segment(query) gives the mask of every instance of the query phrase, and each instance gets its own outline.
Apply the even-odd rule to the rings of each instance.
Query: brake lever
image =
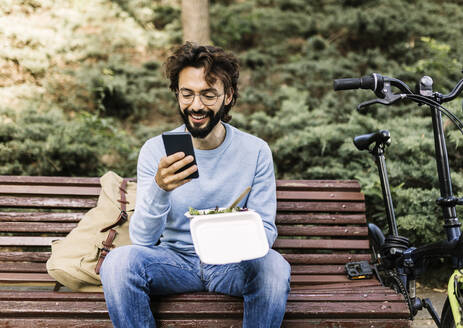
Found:
[[[404,99],[406,96],[406,94],[390,94],[392,95],[387,94],[387,95],[384,99],[378,98],[360,103],[357,107],[357,111],[362,114],[366,113],[365,112],[365,108],[370,106],[374,104],[390,105],[401,99]]]

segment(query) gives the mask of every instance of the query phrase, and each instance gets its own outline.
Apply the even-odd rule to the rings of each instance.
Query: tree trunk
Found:
[[[189,41],[204,45],[208,45],[211,43],[210,38],[209,8],[209,0],[182,0],[182,16],[183,40],[184,42]]]

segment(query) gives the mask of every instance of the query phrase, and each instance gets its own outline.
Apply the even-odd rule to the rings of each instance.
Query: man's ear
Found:
[[[225,101],[225,105],[229,105],[231,102],[233,98],[233,89],[230,88],[228,92],[226,94]]]

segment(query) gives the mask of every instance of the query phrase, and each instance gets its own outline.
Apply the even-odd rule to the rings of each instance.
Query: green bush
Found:
[[[374,72],[402,79],[413,86],[424,73],[433,77],[436,91],[447,92],[461,77],[462,30],[458,28],[463,18],[463,11],[459,0],[431,1],[394,0],[383,2],[368,0],[357,1],[253,0],[210,0],[211,36],[213,43],[236,53],[241,63],[240,98],[232,112],[234,125],[266,139],[272,149],[278,178],[333,179],[358,179],[366,196],[368,218],[384,227],[384,208],[377,171],[370,155],[356,150],[352,143],[353,136],[381,129],[390,129],[393,143],[385,153],[400,232],[418,244],[443,238],[441,212],[434,202],[438,192],[429,109],[408,103],[387,107],[373,106],[365,116],[354,111],[358,103],[375,97],[370,91],[333,92],[332,79],[360,76]],[[111,167],[123,175],[134,175],[138,149],[145,140],[179,124],[175,99],[168,89],[161,67],[170,47],[181,42],[180,2],[175,0],[124,0],[79,2],[68,0],[58,1],[9,0],[0,6],[4,27],[1,33],[6,44],[0,51],[0,87],[1,108],[16,108],[18,113],[3,112],[0,128],[2,174],[79,175],[96,175]],[[455,194],[463,190],[461,134],[445,119],[445,127]],[[456,101],[448,106],[457,116],[462,117],[460,104]],[[43,23],[33,25],[39,17]]]
[[[373,106],[365,116],[354,112],[358,103],[375,97],[369,91],[332,92],[332,81],[337,78],[361,76],[375,72],[401,79],[413,86],[423,74],[433,76],[436,91],[447,92],[461,77],[460,43],[461,31],[456,28],[463,12],[456,1],[432,2],[406,2],[398,0],[380,3],[373,1],[344,1],[336,4],[319,1],[256,0],[216,6],[213,40],[239,52],[246,78],[246,84],[242,89],[243,96],[238,103],[241,114],[235,114],[233,122],[238,126],[267,140],[273,152],[278,178],[337,179],[358,178],[366,195],[368,217],[384,228],[386,223],[378,175],[371,156],[357,151],[352,143],[353,136],[381,129],[390,129],[393,141],[386,155],[391,186],[400,232],[418,244],[444,238],[441,209],[434,204],[439,195],[430,112],[428,108],[405,103],[389,107]],[[446,121],[446,131],[455,194],[462,190],[461,147],[462,135]],[[448,105],[455,113],[461,117],[459,106]]]
[[[92,94],[97,111],[99,115],[104,117],[108,116],[117,118],[123,120],[129,119],[135,121],[145,118],[150,113],[155,111],[168,117],[177,112],[170,110],[176,106],[175,98],[168,88],[167,80],[163,77],[158,62],[148,62],[139,68],[124,64],[122,59],[102,65],[96,65],[91,68],[85,67],[79,71],[77,77],[88,90],[88,93]]]
[[[89,113],[84,113],[72,121],[67,120],[61,111],[55,110],[42,113],[32,109],[17,113],[10,110],[1,110],[0,115],[1,122],[0,129],[0,174],[31,175],[86,176],[100,176],[107,170],[114,170],[123,176],[136,176],[136,163],[139,145],[112,119],[101,119]]]
[[[366,152],[357,151],[352,142],[353,136],[386,128],[390,129],[392,136],[392,144],[386,152],[387,165],[400,233],[408,237],[411,242],[420,244],[433,241],[444,236],[442,214],[435,201],[439,195],[436,167],[434,156],[434,142],[429,117],[423,117],[420,109],[412,109],[406,106],[409,117],[402,119],[402,124],[398,124],[397,118],[388,118],[383,121],[377,120],[372,116],[364,116],[348,111],[350,118],[344,122],[333,120],[333,113],[322,104],[316,109],[310,109],[305,102],[308,92],[289,87],[281,87],[279,94],[283,99],[280,110],[273,116],[260,112],[249,115],[234,115],[234,121],[236,125],[269,141],[273,153],[277,175],[281,178],[328,179],[358,179],[366,196],[368,217],[385,229],[386,225],[384,206],[377,170],[372,157]],[[462,172],[457,163],[452,161],[455,193],[461,190]],[[378,109],[379,115],[386,109]],[[449,150],[453,146],[449,142]]]

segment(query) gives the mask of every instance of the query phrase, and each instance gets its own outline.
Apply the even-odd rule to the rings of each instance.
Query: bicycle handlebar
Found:
[[[393,95],[390,89],[390,86],[394,86],[400,89],[404,93],[409,94],[413,94],[410,88],[405,83],[400,80],[382,75],[377,73],[373,73],[373,74],[359,78],[348,78],[338,79],[334,80],[333,86],[335,91],[345,90],[360,89],[369,89],[375,92],[376,95],[381,98],[389,98]]]
[[[359,78],[346,78],[334,80],[333,87],[335,91],[359,89],[368,89],[374,91],[377,96],[381,98],[387,98],[393,96],[393,95],[389,87],[384,88],[385,85],[394,86],[400,89],[404,93],[408,95],[414,95],[409,86],[401,80],[381,75],[382,74],[374,73],[373,74]],[[436,101],[440,104],[454,100],[463,90],[463,78],[455,86],[452,91],[447,94],[434,93],[426,97]],[[432,87],[432,80],[428,77],[431,81],[431,89]]]
[[[376,91],[379,85],[379,81],[377,74],[373,73],[372,75],[359,78],[348,78],[338,79],[334,80],[334,90],[337,91],[341,90],[364,89],[368,89]],[[382,83],[382,78],[381,81]]]
[[[446,95],[440,95],[441,103],[448,102],[454,99],[460,94],[463,89],[463,79],[459,81],[451,92]]]

